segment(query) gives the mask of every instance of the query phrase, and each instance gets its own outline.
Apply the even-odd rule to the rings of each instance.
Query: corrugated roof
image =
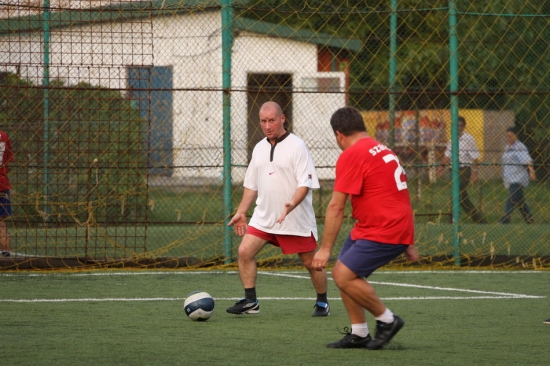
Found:
[[[77,26],[84,26],[96,23],[113,22],[119,22],[139,19],[190,13],[200,11],[221,11],[221,5],[219,0],[157,0],[150,2],[137,2],[123,3],[86,10],[76,9],[50,13],[50,29],[56,29]],[[345,49],[358,52],[362,46],[362,41],[355,39],[342,38],[335,35],[314,32],[309,30],[292,28],[287,26],[239,17],[235,19],[234,26],[236,30],[245,31],[304,42]],[[43,14],[0,19],[0,38],[16,33],[34,33],[42,30],[44,19]],[[232,3],[242,5],[248,2],[243,0]]]

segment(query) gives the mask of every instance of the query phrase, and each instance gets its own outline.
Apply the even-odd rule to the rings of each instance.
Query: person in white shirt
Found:
[[[474,138],[471,134],[465,132],[466,122],[465,117],[459,116],[458,119],[459,143],[459,173],[460,195],[460,202],[461,206],[474,223],[486,223],[485,219],[479,210],[474,206],[469,197],[468,190],[471,182],[474,183],[478,181],[478,169],[477,164],[481,156]],[[449,164],[451,156],[451,140],[447,145],[442,164],[440,171],[445,167],[443,165]]]
[[[498,222],[502,224],[510,224],[513,210],[518,207],[526,223],[530,224],[534,223],[534,218],[525,200],[523,189],[528,186],[530,180],[536,180],[532,159],[527,148],[522,142],[518,140],[516,127],[509,127],[506,132],[506,139],[508,143],[502,157],[503,168],[502,172],[504,185],[508,190],[508,196],[505,206],[505,214]]]
[[[317,247],[317,225],[312,203],[312,189],[320,188],[319,182],[313,160],[303,140],[285,129],[285,117],[280,106],[274,102],[267,102],[262,105],[259,114],[261,127],[266,137],[255,146],[244,180],[244,193],[237,211],[228,224],[233,227],[236,234],[243,237],[238,250],[238,264],[240,278],[246,295],[226,310],[229,314],[259,314],[259,303],[256,293],[257,266],[255,257],[264,246],[269,243],[281,248],[283,254],[297,254],[308,271],[317,294],[317,299],[312,316],[328,316],[330,312],[327,296],[327,274],[325,270],[319,272],[311,266]],[[256,204],[252,217],[247,225],[246,213],[255,200]]]

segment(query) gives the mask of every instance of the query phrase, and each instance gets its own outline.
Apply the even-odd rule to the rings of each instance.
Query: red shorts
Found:
[[[283,254],[293,254],[310,252],[317,249],[317,243],[312,233],[310,237],[306,237],[291,235],[273,234],[261,231],[251,226],[247,226],[246,234],[252,235],[263,239],[276,246],[281,248]]]

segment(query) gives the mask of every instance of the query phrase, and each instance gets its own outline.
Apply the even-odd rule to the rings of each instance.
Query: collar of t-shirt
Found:
[[[274,144],[271,144],[271,143],[267,137],[266,136],[266,141],[271,145],[270,160],[271,163],[273,160],[274,152],[276,145],[290,135],[290,131],[286,131],[283,135],[276,139]]]

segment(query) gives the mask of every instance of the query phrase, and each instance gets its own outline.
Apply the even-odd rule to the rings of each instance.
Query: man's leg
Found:
[[[312,283],[315,289],[318,294],[327,293],[327,274],[325,268],[321,271],[316,270],[312,266],[312,261],[316,251],[310,251],[312,252],[299,253],[300,258],[305,267],[308,271],[310,275]]]
[[[514,185],[511,185],[508,190],[508,195],[505,204],[505,213],[503,217],[499,220],[499,223],[505,224],[509,224],[511,222],[511,218],[515,207],[514,198]]]
[[[534,222],[533,216],[525,200],[524,192],[522,184],[513,184],[510,188],[514,187],[513,197],[513,201],[514,205],[518,207],[526,223],[530,224]]]
[[[471,168],[467,167],[460,170],[459,182],[460,186],[460,203],[464,210],[468,215],[474,223],[485,223],[485,220],[482,215],[479,211],[473,204],[469,198],[468,189],[470,185],[471,173]]]
[[[256,290],[255,290],[257,275],[257,267],[255,257],[267,242],[267,240],[249,234],[245,234],[238,249],[238,265],[240,278],[245,292],[245,297],[237,302],[226,310],[228,313],[237,314],[255,314],[259,313],[259,304],[256,298]]]
[[[348,296],[341,296],[345,306],[348,311],[348,315],[352,324],[357,323],[364,322],[365,317],[364,312],[364,308],[376,317],[382,315],[386,308],[376,293],[375,289],[365,280],[359,277],[345,265],[338,260],[332,272],[333,279],[340,290]]]
[[[238,249],[238,266],[240,278],[244,288],[248,288],[255,287],[257,275],[257,267],[255,257],[267,242],[266,240],[249,234],[245,234]]]
[[[352,333],[354,324],[366,324],[364,312],[363,308],[369,311],[377,319],[376,334],[375,339],[367,341],[365,347],[369,349],[382,349],[404,325],[404,321],[396,315],[393,314],[383,303],[370,283],[362,278],[358,277],[356,273],[351,270],[339,260],[333,270],[333,277],[337,285],[343,294],[342,298],[352,325]]]
[[[346,335],[340,340],[327,344],[327,348],[366,348],[372,340],[367,323],[364,309],[368,309],[371,313],[373,312],[382,314],[386,309],[376,294],[373,287],[366,281],[358,276],[340,261],[337,262],[333,270],[333,278],[340,290],[341,297],[350,321],[351,329],[345,329]]]
[[[305,267],[309,272],[312,283],[317,294],[316,304],[314,306],[314,311],[312,315],[314,317],[324,317],[330,315],[330,307],[328,302],[327,293],[327,273],[325,269],[321,270],[317,270],[312,267],[312,261],[316,251],[310,251],[312,252],[298,253],[300,258]]]

